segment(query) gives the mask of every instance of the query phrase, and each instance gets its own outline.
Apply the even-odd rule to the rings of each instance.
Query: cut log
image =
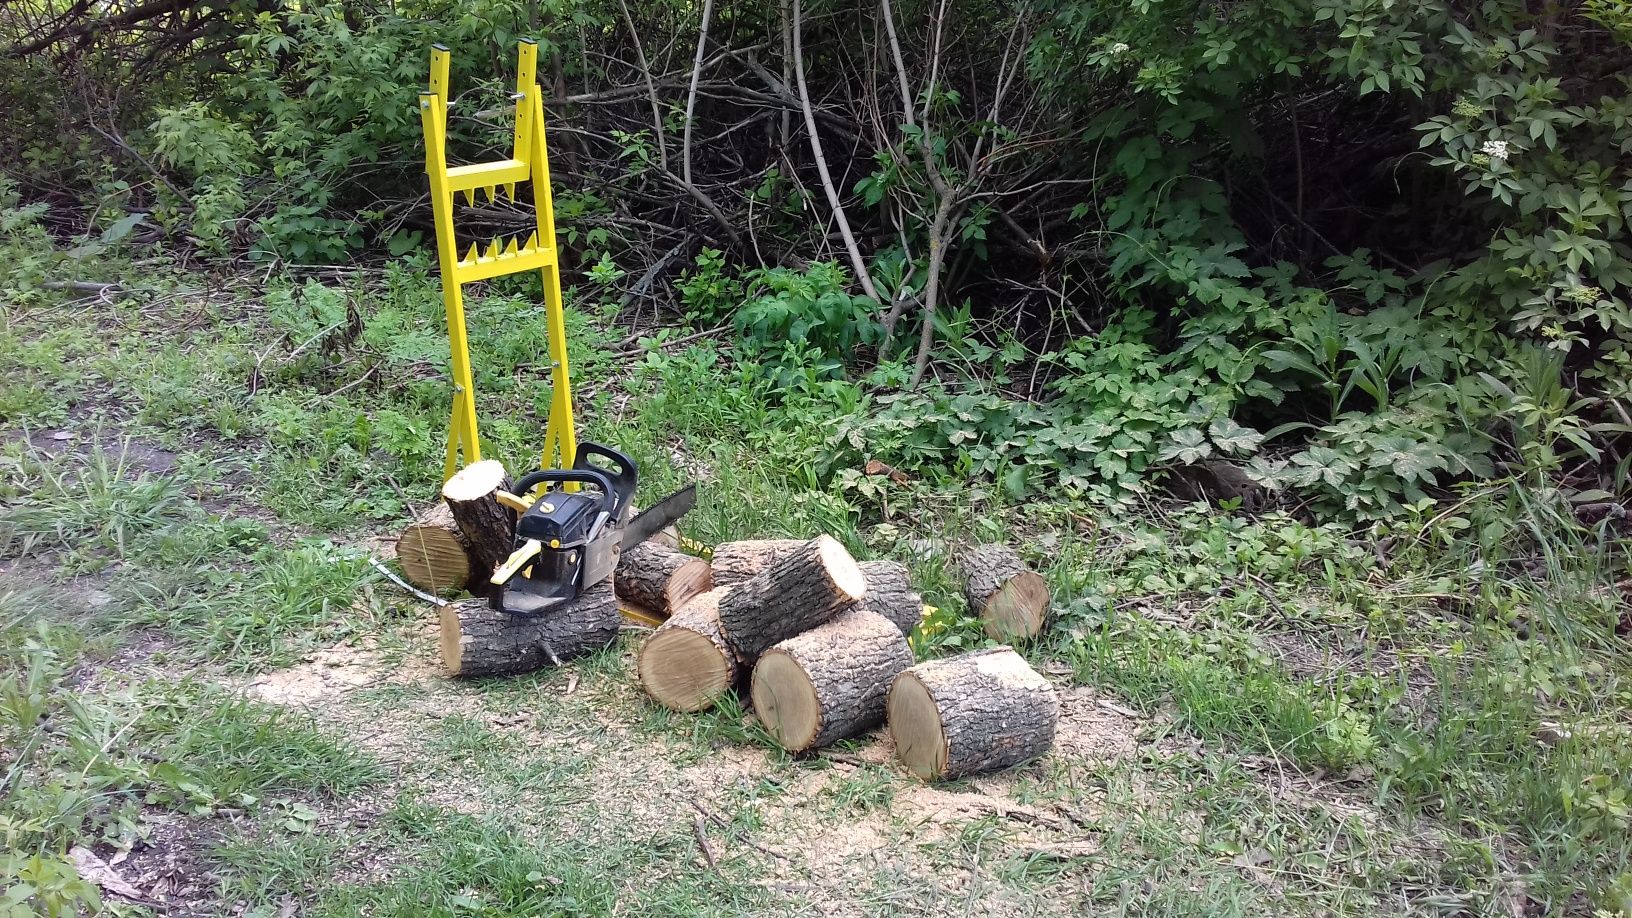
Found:
[[[846,549],[834,538],[824,535],[803,544],[751,579],[739,583],[719,602],[719,618],[724,637],[748,659],[755,659],[772,645],[824,623],[863,597],[866,586],[865,574]]]
[[[781,746],[794,753],[815,749],[859,734],[883,721],[888,686],[897,675],[912,665],[912,653],[908,642],[895,623],[875,613],[856,609],[768,649],[755,664],[751,679],[751,697],[756,715]]]
[[[522,673],[563,662],[609,646],[618,636],[621,620],[611,582],[605,581],[586,590],[571,604],[548,614],[528,619],[493,610],[484,599],[466,600],[442,606],[440,613],[440,650],[448,674],[458,676],[479,676]]]
[[[472,584],[472,569],[468,543],[445,504],[438,502],[403,530],[396,543],[397,558],[407,580],[414,585],[429,592],[440,594],[469,588],[473,592],[486,592],[477,584]]]
[[[878,614],[891,621],[905,635],[910,635],[922,620],[924,609],[923,597],[912,588],[908,569],[901,563],[890,561],[873,561],[860,564],[866,580],[866,595],[855,607]]]
[[[684,554],[665,544],[648,541],[624,550],[619,559],[614,576],[615,590],[619,597],[630,601],[660,615],[669,615],[695,597],[711,588],[711,570],[709,564],[701,559]]]
[[[749,579],[762,572],[778,560],[805,544],[805,540],[787,539],[760,539],[723,543],[715,547],[712,559],[713,583],[717,586],[733,585]]]
[[[1059,712],[1058,698],[1050,683],[1009,647],[1001,647],[919,664],[896,676],[888,694],[887,714],[897,756],[911,772],[925,780],[953,779],[1008,768],[1046,752],[1053,743]]]
[[[1001,544],[988,544],[964,552],[959,561],[966,580],[965,593],[971,613],[980,616],[986,634],[996,640],[1015,641],[1030,639],[1040,633],[1046,625],[1051,603],[1051,593],[1047,580],[1028,568],[1013,549]]]
[[[732,588],[716,587],[695,597],[681,607],[646,639],[639,653],[637,668],[642,686],[654,700],[673,710],[692,712],[707,710],[737,685],[747,665],[721,633],[718,617],[718,603]]]
[[[444,484],[442,493],[451,514],[468,543],[472,568],[472,580],[485,586],[497,565],[512,552],[516,521],[514,512],[499,503],[495,495],[500,490],[509,490],[512,486],[502,464],[494,460],[485,460],[466,466]]]

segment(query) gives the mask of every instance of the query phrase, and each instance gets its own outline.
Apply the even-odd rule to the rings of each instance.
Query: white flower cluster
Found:
[[[1489,156],[1494,161],[1503,161],[1509,156],[1509,146],[1507,142],[1502,140],[1490,140],[1483,143],[1481,148],[1481,152]]]
[[[1109,49],[1111,54],[1116,55],[1124,54],[1130,50],[1130,46],[1124,42],[1116,42]]]

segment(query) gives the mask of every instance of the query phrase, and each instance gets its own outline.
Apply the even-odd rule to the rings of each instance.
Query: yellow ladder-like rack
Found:
[[[537,43],[527,38],[520,42],[515,99],[516,115],[512,159],[449,168],[446,153],[450,52],[440,44],[432,47],[429,89],[419,96],[444,304],[449,333],[454,385],[444,479],[451,478],[461,464],[480,461],[481,451],[462,292],[463,285],[500,276],[538,270],[542,276],[553,388],[541,468],[568,468],[575,462],[576,443],[542,98],[536,78]],[[463,258],[459,256],[453,221],[454,196],[463,191],[468,204],[476,204],[482,191],[491,203],[500,187],[514,202],[518,184],[532,182],[537,229],[525,241],[493,239],[482,252],[474,242]]]

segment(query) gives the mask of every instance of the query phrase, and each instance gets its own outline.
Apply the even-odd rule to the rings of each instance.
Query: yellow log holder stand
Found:
[[[540,468],[569,468],[575,460],[576,444],[542,96],[536,77],[537,43],[523,39],[519,44],[513,153],[511,159],[449,167],[446,153],[450,52],[439,44],[432,48],[429,88],[419,98],[439,264],[452,361],[453,393],[444,477],[450,479],[460,466],[482,459],[462,290],[464,285],[506,275],[538,270],[542,280],[551,364],[552,399]],[[491,203],[500,189],[515,202],[518,185],[532,182],[536,229],[525,241],[493,239],[482,252],[474,242],[461,259],[453,225],[455,194],[463,193],[468,204],[475,205],[483,193]]]

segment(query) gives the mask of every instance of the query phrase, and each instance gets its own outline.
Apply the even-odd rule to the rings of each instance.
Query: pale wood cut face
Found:
[[[495,460],[483,460],[464,467],[443,485],[443,495],[450,500],[471,500],[482,496],[498,487],[505,477],[505,471],[502,464]]]
[[[788,655],[774,650],[761,657],[753,674],[751,696],[755,712],[768,731],[786,748],[796,750],[806,748],[818,733],[821,719],[817,693],[803,669]]]
[[[1035,636],[1039,631],[1048,611],[1051,598],[1046,579],[1036,573],[1027,571],[1010,578],[988,602],[985,618],[987,635],[999,640],[1023,639]]]
[[[449,606],[442,606],[439,612],[440,628],[439,642],[441,655],[444,665],[450,673],[456,674],[460,671],[462,656],[461,634],[456,612]]]
[[[829,573],[837,590],[852,600],[860,599],[866,592],[866,577],[860,566],[843,546],[834,538],[824,535],[820,537],[818,549],[825,568]]]
[[[909,673],[904,673],[893,682],[887,701],[887,720],[898,758],[914,774],[923,780],[932,780],[945,772],[948,758],[948,744],[940,720],[939,711],[928,691],[918,679]]]
[[[725,664],[717,647],[702,635],[683,629],[655,632],[640,655],[639,666],[641,680],[653,697],[668,707],[683,711],[700,711],[713,703],[727,686],[729,678]]]

